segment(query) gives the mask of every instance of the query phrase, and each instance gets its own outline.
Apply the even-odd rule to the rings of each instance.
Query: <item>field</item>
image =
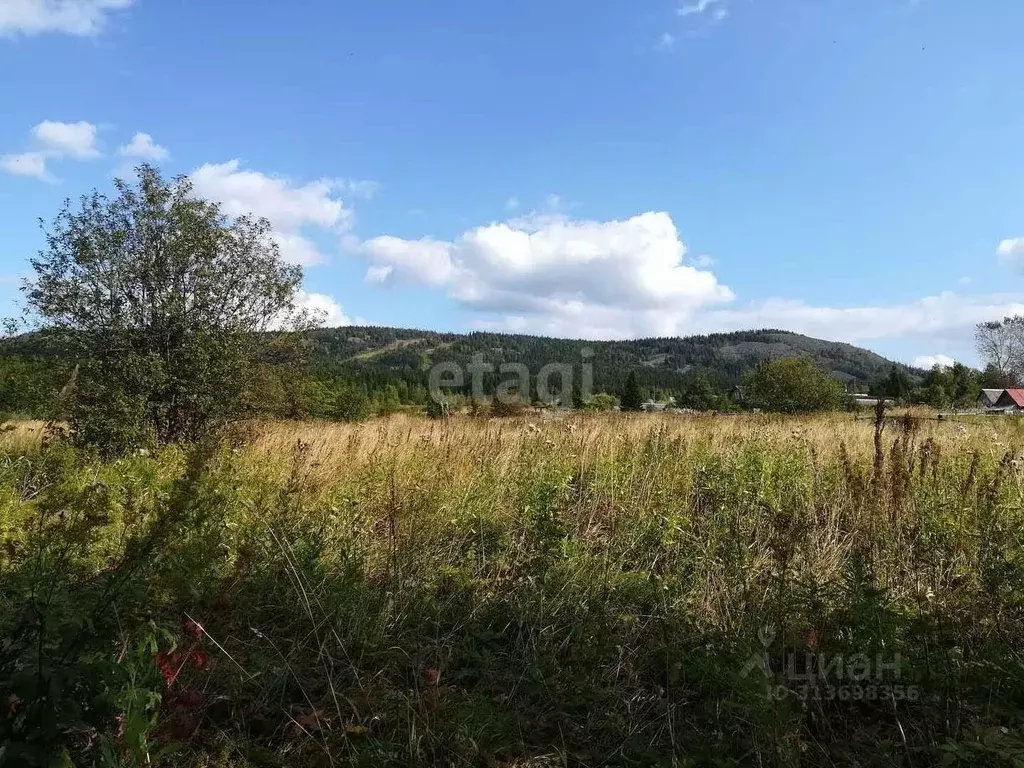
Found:
[[[43,439],[43,424],[19,423],[0,436],[0,765],[367,766],[1024,765],[1024,477],[1018,452],[1024,428],[1016,419],[856,421],[846,414],[804,418],[604,415],[547,421],[457,418],[435,422],[405,415],[358,425],[300,422],[245,425],[215,444],[100,462]],[[58,744],[66,762],[50,762]]]

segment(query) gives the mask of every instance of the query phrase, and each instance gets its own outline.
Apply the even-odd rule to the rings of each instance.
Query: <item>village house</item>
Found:
[[[1007,389],[1002,391],[994,407],[996,409],[1015,413],[1024,410],[1024,389]]]
[[[980,409],[994,408],[1004,390],[1000,389],[982,389],[977,402],[977,407]]]

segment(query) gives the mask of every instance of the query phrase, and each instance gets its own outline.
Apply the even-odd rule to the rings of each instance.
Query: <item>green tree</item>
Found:
[[[618,401],[613,395],[605,393],[597,393],[586,400],[583,407],[588,410],[603,412],[612,410],[618,405]]]
[[[23,285],[30,321],[59,333],[81,365],[70,413],[72,436],[79,443],[115,453],[152,440],[159,443],[196,439],[215,424],[238,414],[244,402],[243,391],[264,351],[268,330],[290,331],[307,328],[312,318],[297,310],[296,301],[302,278],[301,268],[283,263],[266,220],[245,216],[229,219],[217,204],[196,198],[187,177],[165,181],[154,167],[142,165],[135,185],[116,179],[117,197],[110,199],[96,191],[83,197],[76,211],[68,200],[46,233],[46,248],[30,262],[35,275]]]
[[[623,390],[620,396],[621,407],[623,411],[640,411],[643,403],[643,394],[637,377],[635,372],[631,371],[628,376]]]
[[[352,383],[343,383],[339,389],[335,401],[334,416],[338,419],[352,422],[366,420],[372,413],[372,402],[364,390]]]
[[[694,376],[676,400],[679,407],[700,411],[727,410],[729,406],[728,398],[715,386],[705,374],[701,373]]]
[[[748,402],[754,407],[767,411],[785,413],[801,413],[834,410],[840,407],[844,394],[842,385],[816,366],[810,358],[799,357],[760,361],[754,371],[748,374],[746,382]]]
[[[401,403],[397,388],[393,385],[388,384],[378,394],[375,400],[374,407],[377,414],[384,416],[395,413],[401,409]]]

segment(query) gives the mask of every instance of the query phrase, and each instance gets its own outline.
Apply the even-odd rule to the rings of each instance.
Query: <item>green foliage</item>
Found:
[[[766,411],[785,413],[806,413],[836,410],[842,405],[844,392],[841,384],[819,368],[808,358],[782,358],[773,360],[762,360],[746,380],[747,398],[750,406]]]
[[[187,455],[176,447],[106,462],[61,445],[26,453],[0,452],[0,766],[200,766],[295,765],[532,765],[539,760],[591,765],[903,765],[909,753],[922,765],[1013,765],[1023,757],[1024,673],[1018,646],[1024,627],[1024,522],[1014,454],[993,456],[987,446],[1014,433],[1008,419],[963,433],[942,422],[892,425],[880,460],[851,446],[871,446],[871,425],[844,417],[630,420],[585,418],[587,452],[564,422],[529,429],[467,421],[358,431],[363,450],[339,442],[333,426],[309,441],[241,449],[210,445]],[[802,674],[808,657],[822,660],[813,678]],[[870,679],[855,672],[866,661]]]
[[[597,393],[586,400],[583,407],[587,410],[602,412],[613,411],[618,404],[617,398],[613,395],[606,393]]]
[[[630,372],[636,372],[647,389],[664,394],[675,394],[680,405],[698,410],[727,410],[726,403],[706,390],[700,380],[705,379],[716,392],[730,391],[763,356],[781,351],[812,357],[820,366],[855,380],[876,381],[885,378],[893,364],[865,350],[778,331],[754,331],[685,338],[645,339],[617,342],[588,342],[525,336],[484,333],[463,335],[374,327],[317,329],[304,337],[313,366],[299,373],[287,359],[264,355],[265,365],[251,369],[236,411],[294,418],[314,416],[327,418],[308,382],[315,381],[332,391],[349,384],[360,386],[377,404],[385,397],[385,410],[390,410],[392,388],[403,406],[427,406],[430,367],[435,363],[452,362],[465,367],[475,358],[496,369],[482,376],[484,395],[493,396],[507,376],[498,370],[502,362],[523,363],[534,375],[549,363],[566,363],[573,368],[572,393],[574,407],[581,408],[584,360],[592,367],[592,391],[621,393]],[[0,359],[7,355],[57,360],[74,355],[37,333],[0,341]],[[906,381],[906,394],[921,384],[919,375],[901,365],[895,368]],[[453,402],[470,394],[468,381],[464,389],[448,393]],[[530,402],[537,398],[536,379],[531,379]],[[689,399],[686,393],[696,385],[697,391]]]
[[[623,411],[639,411],[644,401],[638,378],[635,372],[630,372],[627,377],[625,385],[619,397],[620,404]]]
[[[677,398],[677,405],[682,408],[700,411],[727,411],[732,407],[727,397],[720,389],[716,387],[706,375],[698,374],[690,380]]]
[[[334,418],[344,421],[356,422],[367,419],[372,414],[372,402],[364,390],[354,385],[343,385],[338,389],[334,403]]]
[[[80,368],[70,416],[72,435],[77,443],[115,454],[145,443],[199,439],[213,424],[239,414],[246,387],[270,341],[280,356],[287,335],[267,334],[272,327],[306,328],[309,318],[296,310],[295,300],[301,281],[301,270],[282,261],[266,220],[242,216],[229,221],[217,204],[196,199],[185,176],[168,183],[150,166],[139,167],[137,186],[116,180],[117,198],[109,199],[96,192],[82,198],[77,212],[67,202],[46,233],[47,248],[31,261],[34,275],[24,288],[33,319],[58,335]]]
[[[430,398],[426,404],[426,413],[429,418],[434,419],[441,419],[448,418],[451,414],[451,405],[448,400]]]
[[[876,382],[869,390],[870,394],[876,397],[889,398],[899,402],[905,402],[910,398],[914,385],[906,371],[894,364],[890,370],[888,376]]]

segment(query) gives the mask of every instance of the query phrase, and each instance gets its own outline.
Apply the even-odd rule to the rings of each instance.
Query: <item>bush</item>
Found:
[[[843,404],[844,390],[841,384],[816,366],[811,358],[783,358],[775,360],[761,360],[755,370],[746,377],[747,400],[752,407],[771,412],[788,413],[805,413],[838,410]]]

